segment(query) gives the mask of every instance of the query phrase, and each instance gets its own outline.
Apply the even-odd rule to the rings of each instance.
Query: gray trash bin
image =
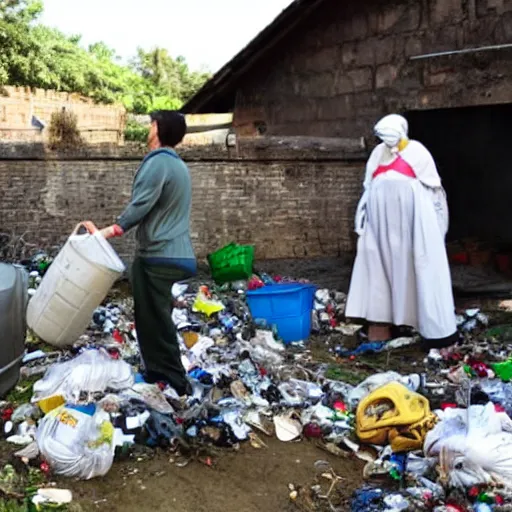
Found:
[[[4,396],[15,386],[19,379],[21,362],[24,356],[26,329],[26,311],[28,300],[28,274],[22,266],[0,263],[0,397]]]

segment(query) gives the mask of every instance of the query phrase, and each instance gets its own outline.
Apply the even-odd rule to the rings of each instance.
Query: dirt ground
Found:
[[[292,483],[297,486],[310,485],[315,476],[314,463],[320,459],[329,461],[337,474],[345,477],[344,489],[347,499],[361,483],[362,464],[359,460],[337,458],[321,450],[307,441],[296,443],[282,443],[275,439],[265,439],[269,447],[258,450],[246,445],[237,453],[225,452],[217,457],[213,457],[214,467],[209,467],[199,462],[193,462],[181,469],[170,461],[170,455],[158,454],[150,461],[116,463],[106,477],[88,482],[61,482],[73,490],[75,497],[85,511],[103,510],[132,512],[146,510],[161,512],[173,510],[183,512],[223,512],[227,511],[254,512],[284,512],[298,509],[290,502],[288,485]]]

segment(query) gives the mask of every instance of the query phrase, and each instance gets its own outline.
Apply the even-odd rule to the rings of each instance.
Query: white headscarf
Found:
[[[442,187],[441,181],[433,158],[429,151],[418,141],[409,140],[408,135],[408,121],[403,117],[396,114],[392,114],[384,117],[375,125],[374,130],[375,135],[381,139],[384,143],[377,146],[372,153],[367,163],[366,174],[364,184],[365,188],[369,187],[372,181],[374,172],[380,164],[390,162],[383,161],[390,152],[395,155],[400,151],[401,156],[413,169],[418,179],[425,185],[431,188],[437,188]],[[399,148],[399,143],[404,139],[409,142],[401,151]]]
[[[396,114],[392,114],[384,117],[375,125],[374,130],[375,135],[383,141],[386,145],[389,148],[394,152],[398,152],[398,146],[402,139],[408,139],[408,121],[403,117]]]

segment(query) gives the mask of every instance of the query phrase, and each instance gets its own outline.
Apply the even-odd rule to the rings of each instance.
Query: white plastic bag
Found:
[[[114,429],[107,413],[101,409],[94,406],[80,407],[62,406],[48,413],[41,421],[37,431],[37,442],[42,455],[56,474],[71,477],[75,477],[86,480],[107,474],[113,463],[115,449],[113,439]]]
[[[32,402],[36,403],[43,399],[58,395],[63,396],[67,402],[78,403],[82,392],[88,393],[103,392],[110,389],[118,391],[132,387],[134,383],[133,373],[131,367],[125,361],[112,359],[105,350],[90,349],[85,351],[75,358],[67,362],[54,364],[46,373],[44,378],[35,383]]]
[[[485,406],[473,405],[468,410],[458,409],[449,409],[439,414],[441,421],[434,429],[427,434],[424,445],[424,451],[427,456],[439,455],[440,461],[441,473],[447,476],[452,486],[461,488],[484,484],[497,483],[510,486],[512,479],[512,460],[509,455],[512,451],[512,434],[503,430],[510,428],[510,419],[503,413],[497,413],[493,404],[489,403]]]
[[[510,420],[506,414],[502,413],[497,413],[493,404],[490,401],[486,406],[474,405],[467,409],[449,408],[444,411],[435,411],[441,421],[427,434],[424,444],[424,451],[427,456],[438,456],[442,447],[445,447],[462,450],[466,443],[466,437],[470,437],[474,439],[483,439],[489,436],[500,434],[510,428]]]
[[[162,414],[172,414],[174,411],[173,407],[168,403],[164,394],[157,385],[144,383],[139,383],[134,385],[131,389],[123,391],[120,395],[120,397],[127,400],[134,399],[144,402],[148,407]]]
[[[204,336],[200,336],[198,340],[188,352],[190,359],[193,363],[200,361],[206,353],[211,347],[215,346],[215,342],[211,338]]]

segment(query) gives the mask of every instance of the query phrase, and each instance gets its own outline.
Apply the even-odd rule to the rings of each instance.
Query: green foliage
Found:
[[[2,499],[0,502],[0,512],[28,512],[28,505],[24,501],[22,502],[15,500],[6,500]]]
[[[0,18],[10,23],[17,23],[19,22],[28,23],[35,20],[43,11],[43,2],[40,0],[0,0]]]
[[[167,50],[160,48],[155,48],[148,52],[144,51],[141,47],[137,51],[137,56],[132,62],[132,67],[143,77],[151,82],[157,91],[161,94],[171,98],[178,98],[186,102],[204,83],[209,78],[209,74],[204,72],[191,72],[184,58],[180,56],[174,59],[168,54]]]
[[[207,73],[190,71],[183,57],[173,59],[166,50],[157,48],[145,53],[141,48],[130,66],[122,65],[113,50],[101,42],[91,45],[86,49],[80,46],[80,36],[68,36],[57,30],[37,23],[37,19],[43,8],[42,2],[35,0],[0,0],[0,85],[14,85],[78,93],[93,98],[96,102],[109,103],[120,102],[131,112],[142,114],[161,108],[178,109],[196,92],[209,77]]]
[[[33,386],[39,379],[40,381],[40,376],[36,376],[21,380],[16,386],[13,390],[11,390],[7,396],[6,400],[15,406],[18,406],[29,402],[33,394]]]
[[[147,140],[149,132],[149,127],[143,125],[133,120],[128,120],[126,126],[125,130],[124,135],[126,141],[139,142],[145,143]]]

